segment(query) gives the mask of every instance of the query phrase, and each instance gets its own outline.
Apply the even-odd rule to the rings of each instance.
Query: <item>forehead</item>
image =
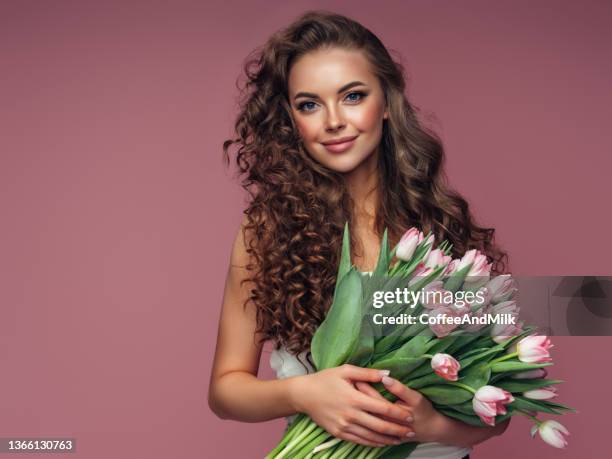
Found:
[[[372,73],[370,64],[363,52],[356,50],[350,50],[335,48],[312,51],[300,57],[291,67],[288,80],[288,88],[290,96],[300,91],[313,92],[319,94],[328,93],[335,93],[337,89],[349,82],[357,80],[374,85],[377,77]]]

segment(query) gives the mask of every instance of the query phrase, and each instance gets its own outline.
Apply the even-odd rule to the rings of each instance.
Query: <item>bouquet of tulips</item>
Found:
[[[560,448],[566,446],[567,429],[557,421],[537,419],[538,413],[560,414],[575,410],[550,400],[557,396],[556,385],[563,381],[548,379],[545,367],[552,365],[549,351],[553,346],[548,337],[534,333],[535,328],[517,322],[519,309],[516,303],[517,284],[510,275],[490,276],[491,267],[485,255],[476,250],[468,250],[460,260],[450,256],[452,246],[445,241],[434,248],[434,235],[425,236],[416,228],[409,229],[394,249],[390,251],[385,230],[376,269],[371,276],[364,276],[351,265],[349,227],[345,226],[342,252],[332,306],[311,340],[311,351],[317,371],[348,363],[358,366],[389,371],[394,378],[427,397],[436,409],[445,415],[475,426],[493,426],[513,415],[522,414],[535,422],[530,435],[538,433],[545,442]],[[361,445],[335,438],[304,414],[300,414],[289,427],[281,441],[268,455],[267,459],[296,458],[406,458],[417,446],[416,442],[377,448]],[[390,306],[389,314],[426,318],[404,326],[375,325],[374,317],[378,312],[374,299],[401,288],[411,292],[430,292],[412,305],[401,303]],[[506,315],[517,319],[508,325],[501,321],[491,324],[477,318]],[[449,295],[472,299],[459,305],[440,301]],[[394,401],[395,396],[389,393],[381,383],[374,386],[387,400]],[[441,318],[458,318],[458,320],[436,320]]]

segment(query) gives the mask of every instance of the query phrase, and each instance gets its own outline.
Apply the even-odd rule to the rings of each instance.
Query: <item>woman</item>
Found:
[[[402,66],[395,62],[377,37],[357,22],[340,15],[317,11],[306,13],[287,28],[273,35],[245,66],[247,80],[240,113],[235,126],[237,137],[223,143],[227,160],[230,146],[237,145],[236,161],[251,199],[234,243],[226,284],[209,394],[209,406],[220,417],[254,423],[304,412],[334,436],[371,447],[411,441],[421,442],[410,458],[462,459],[470,452],[470,447],[504,431],[509,421],[494,427],[472,427],[438,413],[424,396],[378,371],[347,365],[314,373],[309,351],[311,337],[330,306],[338,264],[343,225],[348,220],[351,229],[354,265],[364,273],[372,270],[376,262],[382,230],[386,227],[394,244],[411,225],[453,243],[455,258],[476,247],[488,255],[495,273],[504,272],[506,255],[493,245],[493,229],[476,226],[465,200],[445,186],[442,169],[443,151],[440,141],[420,125],[413,107],[406,99]],[[263,381],[256,379],[263,341],[275,342],[270,364],[277,372],[278,380]],[[370,384],[382,381],[399,399],[395,404],[383,399]]]

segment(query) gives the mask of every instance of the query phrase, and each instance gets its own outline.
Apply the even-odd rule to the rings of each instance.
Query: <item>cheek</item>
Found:
[[[353,114],[352,121],[353,123],[359,130],[364,132],[371,131],[378,129],[382,122],[382,118],[384,110],[381,107],[377,106],[362,110],[358,111]]]
[[[295,120],[296,125],[300,135],[305,142],[310,142],[315,140],[317,136],[318,132],[320,128],[319,124],[314,116],[308,117],[300,117]]]

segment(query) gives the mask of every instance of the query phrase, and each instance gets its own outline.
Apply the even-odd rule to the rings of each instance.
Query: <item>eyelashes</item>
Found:
[[[354,91],[347,94],[345,98],[350,104],[354,104],[358,103],[367,97],[368,93],[360,91]],[[311,101],[304,101],[306,102],[299,103],[297,107],[298,111],[307,113],[313,111],[316,103]],[[355,98],[351,97],[353,96],[358,96]]]

